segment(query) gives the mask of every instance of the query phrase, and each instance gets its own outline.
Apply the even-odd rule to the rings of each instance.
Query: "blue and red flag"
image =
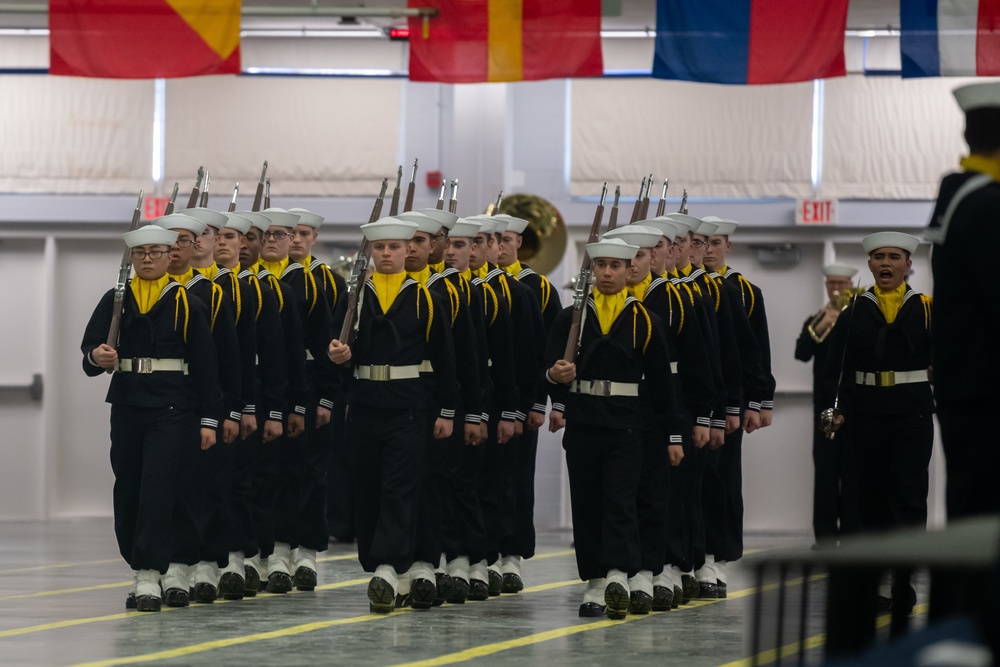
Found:
[[[901,0],[901,40],[902,74],[903,78],[945,76],[1000,76],[1000,0]]]
[[[657,33],[652,76],[658,78],[729,84],[763,84],[797,82],[846,75],[844,45],[848,0],[657,0]]]

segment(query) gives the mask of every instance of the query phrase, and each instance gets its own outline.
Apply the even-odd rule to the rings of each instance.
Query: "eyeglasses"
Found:
[[[283,240],[289,236],[289,233],[284,231],[265,231],[262,236],[266,239]]]
[[[696,248],[700,248],[705,246],[706,245],[706,241],[699,239],[694,239],[691,241],[691,245]]]
[[[140,250],[132,250],[130,254],[132,260],[137,261],[141,261],[148,256],[150,259],[155,260],[159,259],[168,251],[160,249],[146,251]]]
[[[182,239],[178,238],[174,243],[177,247],[182,248],[187,248],[192,246],[196,242],[191,239]]]

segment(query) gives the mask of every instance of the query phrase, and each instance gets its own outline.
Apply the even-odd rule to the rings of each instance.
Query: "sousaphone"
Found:
[[[553,204],[538,195],[527,194],[504,195],[499,212],[526,220],[530,223],[522,235],[522,245],[518,254],[520,260],[527,264],[536,272],[544,275],[555,269],[561,261],[567,245],[567,234],[565,222],[561,214]],[[493,214],[494,204],[489,204],[486,213]]]

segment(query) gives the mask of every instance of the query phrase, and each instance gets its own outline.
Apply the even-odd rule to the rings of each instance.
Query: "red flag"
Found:
[[[600,39],[601,0],[409,0],[409,7],[436,7],[441,14],[425,22],[422,18],[410,18],[409,78],[415,81],[468,82],[536,80],[552,78],[600,76],[604,73]]]
[[[50,73],[58,75],[116,78],[166,78],[216,74],[235,74],[240,72],[240,0],[49,0],[50,47]]]

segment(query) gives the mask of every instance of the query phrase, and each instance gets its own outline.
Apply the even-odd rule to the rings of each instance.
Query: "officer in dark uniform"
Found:
[[[848,298],[857,269],[847,264],[834,263],[823,266],[828,301],[821,310],[805,321],[795,347],[795,358],[804,362],[813,361],[813,389],[814,421],[813,438],[814,484],[813,525],[817,545],[825,543],[835,544],[841,536],[860,530],[860,520],[857,504],[857,483],[854,448],[846,425],[839,430],[833,442],[822,432],[819,415],[828,406],[821,403],[824,393],[820,387],[829,346],[828,336],[844,308],[850,302]]]
[[[553,414],[549,429],[567,428],[563,440],[570,482],[575,546],[580,577],[588,584],[579,613],[583,617],[600,616],[605,608],[610,619],[624,619],[630,604],[629,576],[642,570],[636,502],[643,461],[643,438],[644,414],[651,410],[656,417],[661,447],[666,448],[679,433],[672,432],[676,407],[662,322],[626,291],[627,269],[638,248],[619,239],[607,239],[586,246],[592,261],[595,291],[584,307],[578,351],[572,362],[565,359],[574,308],[567,308],[558,316],[548,340],[546,377],[553,387]],[[652,576],[643,585],[652,596]]]
[[[992,287],[995,280],[989,261],[970,255],[970,248],[984,248],[989,252],[998,247],[994,240],[1000,232],[995,223],[1000,207],[1000,83],[978,83],[958,88],[953,92],[965,116],[965,138],[971,154],[961,160],[963,172],[946,176],[941,184],[928,236],[935,244],[931,256],[934,281],[934,311],[937,327],[934,337],[934,390],[947,469],[947,509],[949,518],[1000,512],[1000,487],[994,479],[994,471],[1000,469],[1000,451],[993,428],[984,429],[974,415],[991,413],[991,396],[1000,373],[1000,356],[995,339],[1000,326],[1000,311]]]
[[[81,345],[84,371],[92,378],[113,371],[107,399],[111,405],[111,462],[115,476],[114,499],[115,530],[120,552],[136,573],[133,594],[135,608],[141,611],[160,611],[161,602],[160,579],[179,546],[181,528],[174,523],[183,499],[176,481],[184,476],[191,454],[214,447],[222,409],[215,353],[205,304],[188,297],[186,289],[167,276],[170,249],[178,234],[151,224],[122,236],[131,253],[135,275],[125,290],[119,337],[114,347],[107,342],[115,307],[114,289],[106,292],[89,320]]]
[[[424,476],[425,436],[443,440],[451,435],[458,397],[448,305],[404,272],[408,242],[418,225],[392,217],[361,226],[370,243],[375,272],[358,295],[356,340],[349,346],[336,339],[329,343],[329,358],[340,366],[349,364],[353,378],[348,386],[348,432],[353,451],[359,560],[366,571],[375,573],[368,586],[370,609],[378,613],[391,613],[398,595],[409,595],[415,605],[431,605],[437,592],[432,569],[411,571],[417,534],[417,508]],[[420,366],[428,359],[434,368],[430,381],[421,377]],[[410,571],[411,579],[401,581],[401,575]]]

